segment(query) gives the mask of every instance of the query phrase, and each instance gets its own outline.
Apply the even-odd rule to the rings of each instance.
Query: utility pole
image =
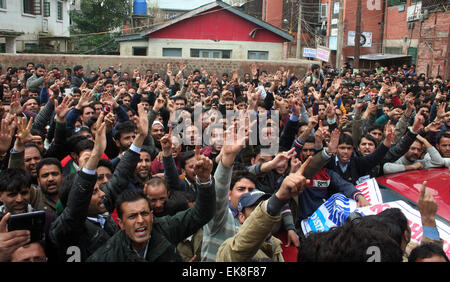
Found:
[[[343,45],[344,29],[344,19],[343,21],[344,13],[344,0],[339,0],[339,10],[338,31],[337,45],[336,62],[336,68],[339,73],[341,72],[342,62]]]
[[[134,29],[133,16],[133,1],[131,0],[129,0],[130,10],[130,21],[131,33],[134,33]]]
[[[300,59],[301,57],[301,41],[302,23],[302,5],[301,0],[297,0],[299,1],[298,4],[299,8],[298,9],[298,18],[297,37],[296,54],[296,58]]]
[[[360,46],[361,36],[361,0],[357,0],[356,22],[355,38],[354,51],[354,66],[352,66],[356,69],[359,69]]]

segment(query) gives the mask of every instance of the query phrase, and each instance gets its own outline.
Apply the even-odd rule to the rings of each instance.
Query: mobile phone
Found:
[[[34,242],[42,240],[44,237],[45,213],[44,211],[37,211],[33,212],[12,215],[8,221],[8,231],[21,230],[30,230],[30,242]]]

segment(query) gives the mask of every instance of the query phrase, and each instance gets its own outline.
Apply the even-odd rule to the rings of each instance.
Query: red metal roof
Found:
[[[423,181],[427,180],[427,189],[434,197],[438,205],[438,209],[437,214],[445,219],[450,221],[450,171],[446,168],[437,168],[435,169],[430,169],[410,171],[402,173],[386,175],[377,178],[378,182],[388,187],[411,200],[417,203]]]
[[[239,41],[272,42],[281,43],[286,41],[290,41],[294,38],[282,30],[268,23],[250,16],[236,9],[221,1],[217,1],[202,6],[196,9],[183,14],[175,18],[144,31],[145,35],[154,38],[199,39]]]

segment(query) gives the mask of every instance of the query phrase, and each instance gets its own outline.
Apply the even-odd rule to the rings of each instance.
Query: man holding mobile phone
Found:
[[[11,215],[24,214],[36,211],[30,204],[31,176],[27,171],[17,168],[8,168],[0,173],[0,199],[3,204],[0,208],[0,214],[1,222],[5,221],[5,226]],[[42,238],[47,238],[49,233],[51,223],[55,220],[55,215],[49,211],[45,211],[45,221],[43,229],[45,236]],[[1,244],[2,233],[6,232],[6,229],[0,223],[0,246]],[[1,248],[0,251],[0,262],[1,258]]]

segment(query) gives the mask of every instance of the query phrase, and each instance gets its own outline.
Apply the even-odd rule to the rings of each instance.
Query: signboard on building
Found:
[[[303,48],[303,57],[308,58],[315,58],[316,56],[316,49],[310,48]]]
[[[330,53],[330,49],[322,46],[318,46],[316,52],[316,58],[321,60],[327,62],[329,61]]]
[[[419,2],[414,5],[409,6],[407,9],[407,22],[418,20],[419,20],[422,14],[421,15],[421,10],[422,4],[423,3]]]
[[[328,45],[330,50],[337,50],[337,37],[335,36],[331,36],[329,37],[329,41]]]
[[[372,47],[372,32],[361,32],[360,46],[363,47]],[[348,34],[347,46],[355,46],[355,31],[349,31]]]

